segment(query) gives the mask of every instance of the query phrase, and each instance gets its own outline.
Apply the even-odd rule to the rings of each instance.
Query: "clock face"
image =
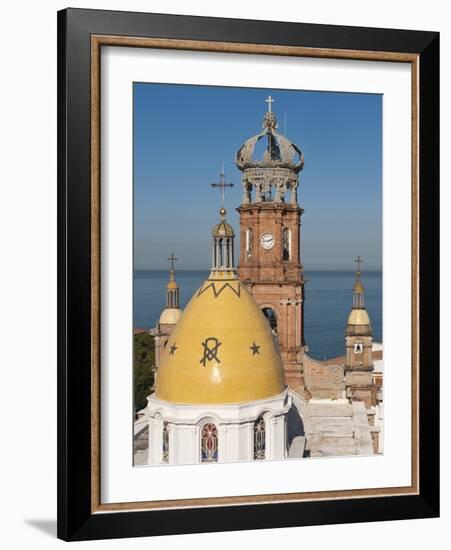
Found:
[[[273,235],[270,233],[264,233],[261,237],[260,241],[262,248],[268,250],[272,249],[275,243],[275,239]]]

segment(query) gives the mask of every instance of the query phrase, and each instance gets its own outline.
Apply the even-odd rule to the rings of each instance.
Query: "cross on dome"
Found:
[[[171,253],[171,255],[167,260],[171,262],[171,271],[174,271],[174,262],[179,260],[177,259],[179,258],[175,257],[174,253]]]
[[[221,192],[221,206],[220,213],[222,218],[225,218],[226,212],[225,207],[224,209],[225,191],[226,186],[230,188],[234,186],[234,184],[232,183],[226,183],[225,178],[224,161],[222,164],[222,169],[220,175],[220,182],[218,183],[212,183],[211,186],[213,188],[220,188]]]
[[[272,104],[274,101],[274,99],[269,95],[265,101],[267,104],[268,102],[268,112],[272,112]]]
[[[361,256],[357,256],[357,257],[354,261],[356,264],[357,262],[357,274],[360,275],[360,264],[364,261],[359,257]]]

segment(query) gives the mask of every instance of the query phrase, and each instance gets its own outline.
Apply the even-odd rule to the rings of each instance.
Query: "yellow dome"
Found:
[[[173,403],[190,404],[210,404],[239,403],[263,399],[280,394],[285,388],[284,372],[281,358],[275,346],[269,325],[257,304],[245,286],[237,279],[230,275],[228,279],[208,279],[193,296],[168,341],[161,359],[156,382],[156,397]]]
[[[182,313],[180,309],[178,308],[167,308],[162,311],[162,312],[159,319],[159,323],[162,324],[176,324],[180,318]]]
[[[223,236],[232,237],[234,236],[234,232],[232,227],[224,220],[221,221],[221,222],[214,226],[212,233],[213,238],[214,237],[219,237]]]
[[[171,280],[170,280],[167,285],[167,289],[169,290],[173,289],[177,289],[178,287],[177,283],[175,281]]]
[[[370,321],[369,316],[366,310],[364,309],[352,309],[349,315],[348,320],[348,325],[370,325]]]

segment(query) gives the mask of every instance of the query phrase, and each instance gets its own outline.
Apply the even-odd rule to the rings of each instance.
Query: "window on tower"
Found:
[[[271,328],[274,337],[277,338],[277,317],[275,312],[272,308],[268,307],[263,307],[262,311],[266,318]]]
[[[363,351],[363,346],[361,342],[356,342],[354,346],[354,352],[357,353],[362,353]]]
[[[246,259],[248,259],[252,258],[253,248],[253,232],[252,228],[248,228],[246,231]]]
[[[282,250],[283,261],[290,261],[291,259],[291,233],[290,229],[286,228],[284,228],[283,233],[283,252]]]

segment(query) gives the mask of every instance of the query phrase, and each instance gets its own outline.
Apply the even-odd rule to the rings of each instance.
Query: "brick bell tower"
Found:
[[[247,140],[236,153],[236,164],[243,173],[242,180],[243,196],[241,205],[237,209],[240,215],[240,257],[238,271],[239,278],[246,284],[270,323],[283,360],[287,383],[297,391],[303,391],[302,360],[304,347],[303,314],[304,287],[303,268],[300,257],[300,230],[302,210],[297,201],[298,175],[304,164],[303,154],[298,147],[282,135],[276,132],[277,122],[271,107],[273,100],[270,95],[266,100],[268,108],[263,120],[263,131]],[[257,152],[257,148],[263,146],[262,157]]]

